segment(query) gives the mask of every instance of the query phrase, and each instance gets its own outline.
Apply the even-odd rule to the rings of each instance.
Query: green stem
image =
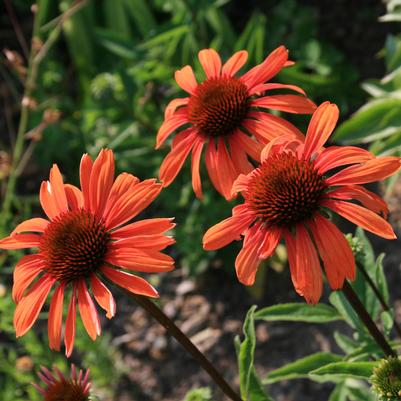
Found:
[[[342,290],[347,299],[371,335],[378,345],[383,351],[386,356],[393,356],[397,357],[396,353],[391,347],[372,319],[368,312],[351,286],[346,280],[344,283]]]

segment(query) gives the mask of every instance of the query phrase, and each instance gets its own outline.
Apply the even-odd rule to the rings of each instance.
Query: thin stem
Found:
[[[383,335],[379,330],[364,306],[354,291],[349,283],[345,280],[342,290],[347,299],[376,342],[383,351],[386,356],[393,356],[397,357],[396,353],[391,347]]]
[[[236,393],[206,357],[199,350],[191,341],[175,324],[171,319],[167,317],[159,307],[147,297],[134,294],[124,290],[124,292],[132,298],[161,324],[193,357],[208,374],[226,395],[233,401],[242,401],[240,396]]]
[[[383,296],[378,288],[365,269],[363,265],[357,263],[357,267],[362,274],[374,293],[385,311],[390,311],[390,308]],[[393,319],[393,324],[395,329],[400,337],[401,337],[401,328],[395,319],[394,317]]]

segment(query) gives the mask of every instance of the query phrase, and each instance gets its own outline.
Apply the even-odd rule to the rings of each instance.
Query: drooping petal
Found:
[[[232,198],[231,192],[232,186],[238,174],[228,153],[226,145],[223,137],[218,137],[218,143],[216,159],[217,167],[217,175],[219,182],[221,191],[219,191],[225,198],[227,200],[231,200]]]
[[[96,340],[96,337],[101,334],[101,329],[98,314],[96,308],[90,295],[85,282],[84,279],[79,279],[77,285],[77,291],[78,305],[83,324],[89,336],[92,340]]]
[[[205,162],[209,177],[212,182],[213,185],[219,193],[222,193],[220,182],[219,180],[217,158],[217,153],[215,145],[214,140],[210,140],[206,148],[205,157]]]
[[[156,144],[155,149],[159,149],[166,139],[177,129],[185,124],[189,122],[186,108],[182,108],[177,110],[174,114],[164,120],[158,131],[156,139]]]
[[[233,134],[233,135],[238,143],[251,158],[256,161],[260,162],[260,153],[263,149],[263,145],[250,137],[244,133],[238,130]]]
[[[43,233],[48,225],[49,221],[45,219],[41,218],[32,218],[21,223],[12,231],[11,236],[13,236],[20,233],[26,232],[36,232]]]
[[[315,152],[319,152],[320,150],[326,142],[333,131],[338,120],[339,114],[339,110],[337,106],[329,102],[324,102],[314,112],[309,124],[305,140],[304,158],[309,159]]]
[[[6,237],[0,240],[0,249],[20,249],[36,247],[40,246],[40,235],[32,234],[15,234],[12,236]]]
[[[316,159],[315,162],[315,166],[318,170],[319,174],[323,174],[332,169],[341,166],[349,164],[362,163],[374,158],[374,155],[368,151],[364,149],[352,146],[330,146],[322,151]]]
[[[280,241],[282,234],[282,229],[276,226],[272,226],[265,230],[265,234],[259,249],[258,250],[259,257],[263,259],[267,259],[272,255]]]
[[[114,239],[121,239],[135,236],[140,235],[144,235],[161,234],[165,232],[170,230],[175,227],[175,223],[171,222],[175,219],[171,218],[152,218],[154,219],[149,219],[137,221],[128,225],[122,227],[113,232],[110,236]]]
[[[164,116],[166,120],[168,118],[169,118],[174,114],[177,109],[188,104],[189,98],[190,97],[185,97],[187,98],[178,98],[174,99],[171,101],[169,103],[166,107]]]
[[[91,158],[88,154],[84,154],[81,159],[80,168],[80,184],[84,199],[84,206],[86,210],[90,210],[90,180],[93,163]]]
[[[245,150],[241,146],[235,135],[229,135],[229,139],[231,158],[234,166],[237,172],[237,176],[240,174],[247,174],[253,170],[253,166],[248,160],[247,154]]]
[[[343,217],[349,220],[353,223],[377,235],[387,239],[395,239],[396,236],[390,224],[375,213],[361,206],[351,203],[338,200],[323,200],[321,205],[329,208]]]
[[[105,221],[105,224],[110,230],[123,224],[127,221],[133,218],[150,204],[160,193],[162,189],[162,184],[157,183],[155,179],[148,179],[137,184],[130,190],[126,194],[122,194],[110,208],[104,217]]]
[[[76,286],[74,282],[66,319],[65,329],[64,342],[66,351],[65,352],[67,357],[70,357],[72,353],[75,339],[76,327]]]
[[[150,273],[157,272],[166,272],[174,269],[174,259],[167,255],[155,250],[147,249],[136,249],[127,247],[125,248],[119,249],[112,246],[110,251],[106,254],[105,259],[107,263],[127,269]]]
[[[248,188],[251,177],[250,173],[249,175],[240,174],[236,180],[235,181],[232,188],[232,194],[233,196],[237,194],[239,192],[243,193],[243,196],[248,190]]]
[[[127,273],[120,271],[105,266],[101,268],[102,273],[109,279],[119,286],[127,290],[136,294],[155,298],[159,297],[157,292],[147,281],[140,277]]]
[[[24,256],[17,264],[14,270],[13,275],[13,284],[12,295],[14,302],[18,303],[22,298],[26,290],[32,282],[33,282],[40,272],[44,271],[45,267],[45,263],[41,255],[34,254]]]
[[[62,177],[57,165],[53,163],[53,166],[50,171],[50,175],[49,179],[51,187],[51,194],[54,202],[55,202],[57,209],[60,213],[68,211],[68,206]]]
[[[216,250],[221,248],[233,241],[239,239],[242,232],[249,227],[256,217],[254,212],[250,211],[246,205],[240,205],[233,208],[233,216],[224,220],[208,229],[203,238],[203,248],[206,250]]]
[[[283,68],[285,64],[288,59],[288,50],[284,46],[280,46],[271,53],[262,63],[255,67],[250,70],[241,77],[241,79],[247,86],[250,91],[253,87],[257,85],[265,82],[269,80],[277,74]]]
[[[176,177],[180,171],[186,159],[191,151],[194,144],[194,141],[197,135],[196,131],[193,131],[188,137],[172,148],[170,152],[165,158],[161,164],[159,173],[160,181],[162,181],[164,187],[169,186]]]
[[[61,335],[62,327],[63,305],[64,297],[65,283],[62,283],[55,289],[50,305],[48,323],[48,333],[49,345],[50,349],[58,351],[60,350]]]
[[[264,229],[260,229],[260,225],[255,225],[245,232],[245,238],[243,246],[236,258],[235,265],[237,276],[240,282],[245,285],[254,285],[257,270],[262,260],[262,259],[258,253],[258,250],[262,243],[265,235]]]
[[[34,284],[28,294],[20,300],[16,307],[14,315],[14,325],[17,337],[21,337],[30,329],[37,319],[38,316],[49,293],[51,288],[55,281],[56,280],[46,273]]]
[[[175,72],[175,79],[178,85],[184,90],[189,93],[193,95],[198,85],[194,74],[192,68],[188,65],[182,68],[182,69]]]
[[[245,64],[248,58],[248,52],[244,50],[242,50],[237,52],[227,60],[222,69],[222,76],[230,77],[237,73]]]
[[[92,292],[97,302],[106,312],[106,316],[109,320],[115,315],[116,311],[116,304],[113,296],[109,289],[103,283],[95,274],[91,274],[90,279]]]
[[[264,93],[265,91],[279,89],[287,89],[295,91],[301,94],[306,96],[306,95],[305,91],[301,88],[297,86],[293,85],[282,84],[276,83],[263,83],[254,87],[249,93],[251,95]]]
[[[90,189],[90,205],[92,213],[100,218],[103,215],[109,194],[114,182],[114,156],[112,150],[108,149],[102,149],[95,161],[92,168],[89,187]]]
[[[382,180],[392,175],[401,168],[401,159],[398,157],[380,157],[369,160],[363,164],[351,166],[340,171],[334,175],[326,179],[326,182],[330,185],[343,185],[362,184]]]
[[[365,207],[369,209],[378,214],[382,214],[385,219],[388,215],[388,208],[386,203],[381,197],[370,191],[358,185],[351,186],[346,186],[338,188],[326,194],[330,198],[345,200],[351,200],[353,199],[358,201]]]
[[[311,114],[316,108],[316,106],[311,100],[304,96],[288,94],[289,95],[271,95],[259,98],[252,101],[250,105],[253,107],[267,108],[291,113],[300,114]]]
[[[325,268],[327,278],[330,286],[334,291],[342,288],[345,279],[353,280],[355,277],[355,262],[353,254],[348,242],[344,236],[336,226],[328,220],[319,214],[316,214],[314,220],[308,223]]]
[[[80,209],[84,207],[84,200],[82,192],[76,187],[72,185],[68,184],[65,184],[64,187],[67,199],[68,205],[70,210],[76,210]]]
[[[198,199],[203,199],[203,195],[200,174],[200,164],[201,156],[203,148],[205,142],[205,138],[199,137],[195,143],[193,148],[191,162],[192,184],[193,189],[195,194]]]
[[[204,49],[199,52],[198,55],[199,60],[205,72],[208,79],[212,78],[216,78],[220,76],[220,74],[222,63],[219,55],[214,49],[208,48],[210,49]]]
[[[307,231],[302,225],[298,224],[296,227],[295,239],[290,232],[285,232],[285,239],[287,247],[292,280],[297,293],[304,297],[308,303],[316,304],[320,299],[322,292],[322,274],[318,257],[315,247]]]

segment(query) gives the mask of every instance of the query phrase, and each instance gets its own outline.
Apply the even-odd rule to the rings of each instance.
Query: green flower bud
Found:
[[[363,243],[361,241],[358,237],[353,237],[352,234],[346,234],[345,236],[351,248],[355,258],[356,262],[357,262],[363,265],[364,264],[365,254]]]
[[[380,401],[401,401],[401,360],[396,357],[389,357],[388,359],[384,359],[380,361],[373,371],[373,375],[371,377],[372,389],[377,395]]]

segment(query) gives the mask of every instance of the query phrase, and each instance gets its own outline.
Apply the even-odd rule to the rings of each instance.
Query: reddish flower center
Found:
[[[86,277],[102,265],[110,237],[104,224],[88,211],[82,209],[74,211],[66,212],[53,219],[45,231],[41,239],[40,250],[43,255],[46,262],[46,270],[56,279],[61,282],[68,282],[82,277]]]
[[[306,160],[300,160],[293,154],[284,154],[274,155],[270,157],[259,167],[257,172],[249,183],[248,191],[245,197],[250,206],[268,225],[291,226],[312,216],[314,212],[318,209],[320,201],[327,186],[324,181],[322,175],[318,174],[312,161]]]
[[[197,86],[195,94],[190,99],[188,105],[188,113],[190,122],[199,129],[202,134],[210,136],[214,136],[228,135],[238,128],[242,120],[246,117],[249,107],[249,100],[248,90],[245,84],[235,77],[220,77],[205,80],[203,83]]]
[[[88,394],[83,392],[84,390],[81,385],[72,381],[68,381],[64,380],[64,381],[57,382],[49,386],[44,397],[44,401],[88,401]]]

